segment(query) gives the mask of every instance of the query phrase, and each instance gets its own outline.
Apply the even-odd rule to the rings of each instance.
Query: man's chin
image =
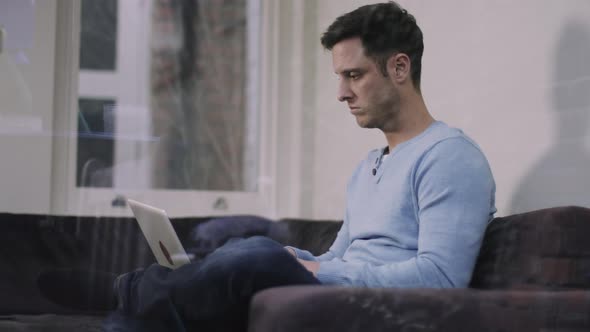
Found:
[[[375,128],[375,126],[371,124],[371,123],[367,121],[363,121],[362,119],[357,118],[357,124],[360,128],[364,128],[369,129]]]

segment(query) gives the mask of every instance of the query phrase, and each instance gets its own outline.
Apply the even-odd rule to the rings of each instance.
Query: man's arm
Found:
[[[481,152],[469,142],[459,137],[441,142],[427,154],[420,162],[413,177],[413,184],[416,208],[418,212],[419,228],[418,251],[416,257],[406,261],[380,265],[369,264],[362,262],[347,262],[337,258],[328,262],[321,262],[316,276],[325,284],[343,284],[376,287],[464,287],[468,285],[483,238],[484,232],[493,212],[493,201],[495,186],[487,161]]]

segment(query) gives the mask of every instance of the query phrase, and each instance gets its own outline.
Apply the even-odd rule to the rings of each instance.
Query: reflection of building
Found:
[[[588,145],[590,136],[590,62],[590,26],[582,22],[571,21],[564,27],[555,49],[556,57],[553,78],[553,110],[556,116],[557,136],[553,140],[553,145],[525,176],[512,199],[511,206],[511,212],[523,212],[546,207],[565,205],[577,205],[590,207],[590,176],[587,172],[590,168],[590,154]]]
[[[247,119],[246,114],[247,59],[246,42],[246,1],[178,1],[156,1],[154,5],[151,80],[151,101],[154,135],[162,138],[156,156],[154,167],[154,188],[214,190],[243,190],[244,146]]]

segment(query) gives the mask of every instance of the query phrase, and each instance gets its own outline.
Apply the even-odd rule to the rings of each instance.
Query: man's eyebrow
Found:
[[[344,76],[348,75],[353,72],[361,72],[363,71],[359,68],[351,68],[349,69],[344,69],[339,72],[337,71],[334,73],[337,75],[344,75]]]

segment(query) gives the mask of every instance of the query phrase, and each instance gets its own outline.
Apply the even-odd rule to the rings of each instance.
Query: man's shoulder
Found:
[[[432,153],[432,150],[450,150],[463,151],[466,153],[475,153],[483,155],[483,153],[479,145],[471,138],[460,129],[449,126],[442,122],[437,122],[435,127],[429,133],[422,142],[423,153]]]
[[[488,161],[482,150],[477,143],[461,131],[453,133],[449,133],[431,142],[427,149],[424,149],[414,165],[415,171],[419,174],[434,172],[440,175],[445,174],[445,178],[455,173],[454,181],[458,177],[463,177],[469,175],[492,179],[491,169]]]

